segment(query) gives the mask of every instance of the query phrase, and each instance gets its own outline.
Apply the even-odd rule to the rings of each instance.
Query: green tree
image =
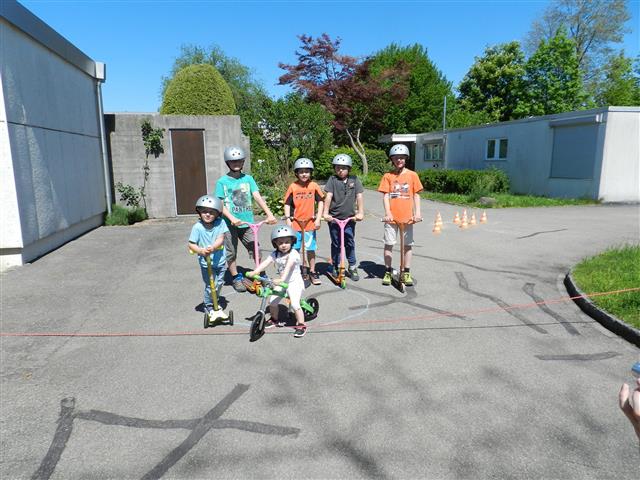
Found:
[[[516,114],[521,116],[534,115],[544,115],[570,111],[585,108],[586,96],[583,89],[582,78],[580,74],[574,41],[567,37],[564,29],[560,29],[555,36],[548,41],[542,41],[538,49],[528,60],[525,67],[524,90]]]
[[[474,63],[461,82],[458,88],[459,92],[460,107],[467,112],[482,112],[493,122],[510,120],[517,117],[516,111],[523,87],[523,79],[525,71],[525,59],[519,43],[515,41],[509,43],[492,46],[486,48],[483,56],[476,58]]]
[[[640,93],[640,89],[639,78],[634,77],[633,67],[631,58],[627,57],[622,52],[617,55],[611,57],[609,61],[604,67],[604,77],[597,90],[596,95],[596,102],[598,106],[628,106],[639,105]]]
[[[574,47],[579,67],[582,73],[584,82],[597,81],[602,67],[607,61],[612,51],[611,44],[622,43],[625,31],[625,24],[630,18],[626,0],[556,0],[550,4],[543,14],[541,18],[535,21],[525,41],[526,50],[532,54],[543,41],[550,41],[556,34],[559,28],[564,28],[568,33],[568,37],[574,41]]]
[[[266,106],[264,119],[261,125],[265,144],[275,152],[276,163],[271,166],[271,180],[286,179],[291,176],[294,161],[298,157],[319,158],[320,154],[331,147],[333,138],[331,124],[333,117],[324,107],[319,104],[306,101],[301,94],[291,93],[285,97],[271,102]]]
[[[236,107],[231,90],[226,82],[217,70],[209,64],[201,64],[187,66],[178,72],[168,85],[164,95],[160,113],[165,114],[204,115],[231,115],[235,113]]]
[[[208,48],[204,48],[200,46],[190,44],[181,46],[180,54],[175,60],[171,72],[168,77],[162,77],[162,98],[170,82],[180,70],[188,66],[198,64],[210,64],[220,73],[231,89],[236,106],[237,112],[241,119],[241,126],[243,133],[249,137],[252,156],[259,155],[265,147],[262,141],[262,134],[259,124],[263,116],[263,107],[268,100],[268,96],[263,86],[254,77],[254,73],[237,59],[226,55],[220,47],[213,45]]]
[[[407,70],[407,75],[398,79],[408,91],[405,99],[399,103],[391,102],[387,107],[383,122],[383,131],[373,131],[374,141],[380,134],[391,133],[411,133],[432,131],[442,128],[443,104],[444,97],[452,95],[452,85],[437,68],[428,56],[426,48],[419,44],[403,47],[393,43],[374,54],[370,59],[370,70],[373,76],[377,77],[384,72],[392,69]]]

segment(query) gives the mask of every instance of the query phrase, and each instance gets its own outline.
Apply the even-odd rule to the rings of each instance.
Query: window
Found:
[[[507,158],[508,144],[508,139],[503,138],[501,139],[491,139],[487,140],[486,160],[494,160],[505,159]]]
[[[432,161],[438,161],[442,160],[442,144],[438,143],[433,143],[429,144],[424,144],[424,154],[423,152],[425,162]]]

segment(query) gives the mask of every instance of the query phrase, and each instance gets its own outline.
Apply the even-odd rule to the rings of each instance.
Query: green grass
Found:
[[[640,245],[627,245],[611,248],[600,254],[582,261],[574,268],[572,275],[576,283],[585,294],[616,291],[623,289],[640,287]],[[596,296],[590,298],[597,306],[629,324],[635,328],[640,330],[640,291],[633,292]]]
[[[131,209],[120,205],[114,204],[112,207],[112,213],[105,218],[105,225],[109,226],[124,225],[130,225],[146,219],[147,217],[146,211],[140,207]]]
[[[477,202],[477,198],[473,195],[455,194],[424,192],[421,197],[445,203],[455,204],[479,208],[497,208],[520,207],[544,207],[555,206],[576,205],[597,204],[598,201],[590,199],[580,199],[554,198],[525,195],[519,195],[498,193],[488,194],[498,202],[493,206],[483,205]]]

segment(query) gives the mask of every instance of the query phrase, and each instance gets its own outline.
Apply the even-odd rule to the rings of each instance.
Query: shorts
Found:
[[[305,251],[314,251],[317,249],[316,234],[316,230],[310,231],[305,231]],[[300,251],[302,245],[301,244],[302,232],[296,230],[296,242],[293,248]]]
[[[398,228],[397,224],[393,223],[385,223],[384,228],[384,245],[395,245],[397,241],[397,236]],[[414,245],[413,232],[413,224],[409,224],[405,225],[404,232],[404,243],[405,247]]]
[[[247,250],[251,259],[254,259],[254,244],[255,238],[251,228],[240,228],[229,225],[229,231],[225,233],[224,240],[224,244],[226,252],[226,259],[228,263],[236,260],[237,253],[238,238],[241,242]]]

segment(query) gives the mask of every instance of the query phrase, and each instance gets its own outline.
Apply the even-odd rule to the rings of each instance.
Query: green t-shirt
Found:
[[[251,175],[243,174],[238,179],[234,178],[228,175],[221,177],[216,184],[215,191],[215,196],[221,199],[231,214],[242,221],[253,223],[254,221],[252,202],[253,200],[253,193],[259,191],[257,184]],[[240,225],[239,228],[247,228],[247,225]],[[229,223],[227,218],[224,219]]]

